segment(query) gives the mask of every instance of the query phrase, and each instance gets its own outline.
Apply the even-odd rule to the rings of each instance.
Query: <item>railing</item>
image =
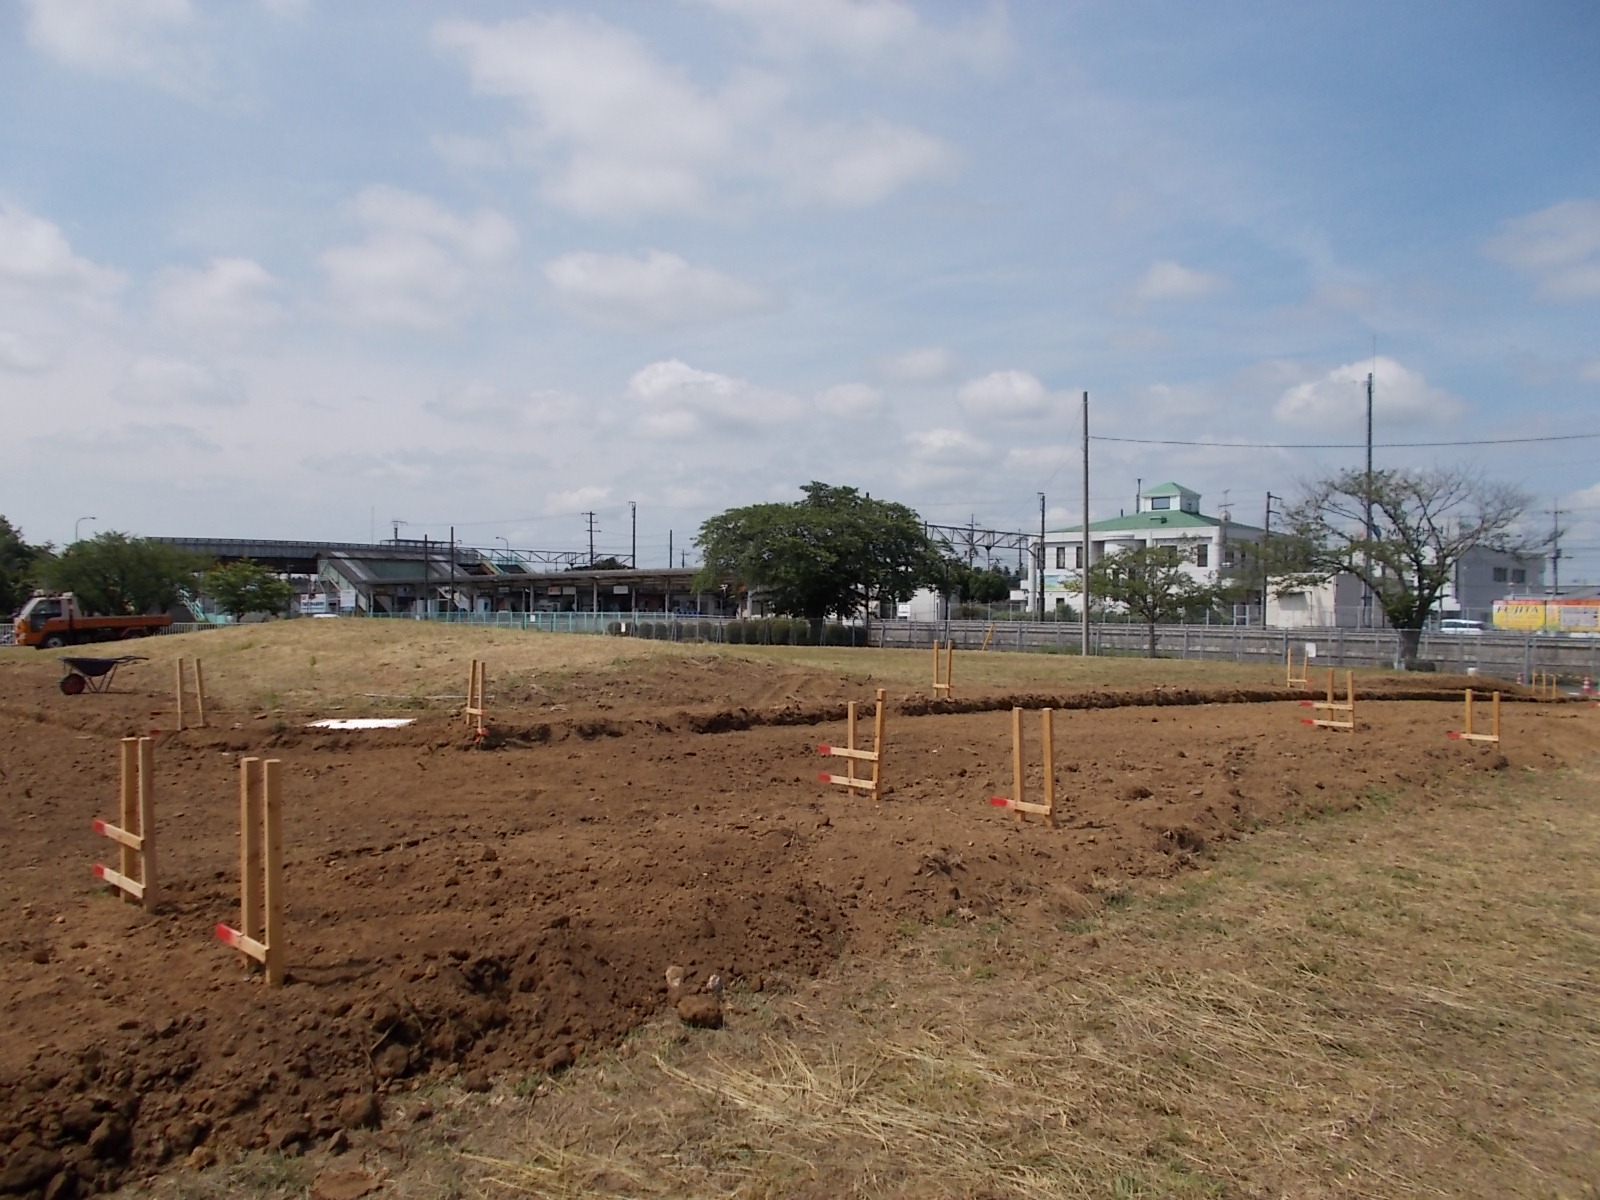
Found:
[[[1337,628],[1282,629],[1245,626],[1156,625],[1156,654],[1162,657],[1282,664],[1291,645],[1298,653],[1313,645],[1312,667],[1393,667],[1401,652],[1398,631]],[[1423,632],[1418,657],[1441,671],[1527,679],[1533,671],[1542,670],[1573,678],[1600,676],[1600,638],[1499,632],[1475,633]],[[935,639],[954,641],[958,648],[978,649],[991,629],[990,650],[1078,653],[1082,626],[1075,622],[989,624],[981,621],[921,622],[891,621],[873,626],[873,645],[913,648],[929,647]],[[1149,652],[1149,631],[1145,625],[1090,623],[1090,653],[1137,656]]]
[[[11,622],[0,622],[0,646],[8,646],[14,644],[14,624]]]

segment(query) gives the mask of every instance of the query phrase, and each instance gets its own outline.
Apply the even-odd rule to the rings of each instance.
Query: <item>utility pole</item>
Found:
[[[1553,598],[1559,598],[1559,566],[1561,557],[1560,544],[1561,530],[1559,526],[1560,508],[1556,507],[1551,511],[1552,521],[1552,529],[1551,540],[1552,544],[1551,563],[1551,573],[1552,579],[1549,595]]]
[[[1089,410],[1089,393],[1085,390],[1082,397],[1082,448],[1083,470],[1082,488],[1081,577],[1081,597],[1082,605],[1080,654],[1086,658],[1090,652],[1090,638],[1089,623],[1091,600],[1089,582],[1091,547],[1089,524],[1090,487],[1089,478],[1090,459]]]
[[[1270,541],[1271,528],[1270,523],[1273,512],[1272,504],[1276,500],[1281,502],[1283,498],[1276,496],[1269,490],[1266,494],[1262,543],[1259,549],[1259,556],[1261,567],[1261,624],[1265,627],[1266,621],[1269,580],[1268,546]]]
[[[637,503],[630,500],[631,538],[630,564],[633,569],[637,569]]]
[[[452,616],[457,605],[457,597],[455,576],[456,570],[455,535],[454,528],[451,525],[449,535],[449,566],[450,588],[449,601]]]
[[[587,511],[580,514],[586,518],[588,530],[589,554],[588,559],[589,565],[592,569],[595,562],[594,536],[596,531],[596,518],[597,514],[593,511]]]
[[[667,568],[671,570],[671,565],[674,554],[674,531],[669,529],[669,548]]]
[[[1039,545],[1037,558],[1038,562],[1036,608],[1039,620],[1043,621],[1045,613],[1044,590],[1044,575],[1046,564],[1046,494],[1040,491],[1039,498],[1040,526]]]
[[[1364,582],[1362,623],[1364,627],[1372,627],[1373,591],[1370,584],[1372,569],[1371,544],[1374,539],[1373,512],[1373,406],[1374,376],[1370,371],[1366,380],[1366,408],[1365,412],[1366,442],[1364,493],[1365,520],[1364,535],[1366,546],[1364,553],[1364,572],[1367,578]]]

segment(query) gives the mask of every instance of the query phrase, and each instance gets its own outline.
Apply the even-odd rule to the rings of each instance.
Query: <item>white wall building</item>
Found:
[[[1170,481],[1140,492],[1137,512],[1090,523],[1088,545],[1091,564],[1110,554],[1151,545],[1191,546],[1195,557],[1186,567],[1199,583],[1212,584],[1222,572],[1249,582],[1257,557],[1253,550],[1264,534],[1262,529],[1230,521],[1226,516],[1211,516],[1200,513],[1200,494]],[[1044,542],[1043,593],[1047,610],[1070,605],[1076,610],[1082,606],[1076,589],[1084,561],[1084,538],[1081,525],[1046,532]],[[1248,606],[1259,620],[1260,584],[1249,590]],[[1038,570],[1032,570],[1026,582],[1028,599],[1037,595]]]

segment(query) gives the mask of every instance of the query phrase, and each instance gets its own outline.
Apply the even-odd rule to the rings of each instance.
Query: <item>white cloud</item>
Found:
[[[954,164],[954,156],[945,144],[920,130],[875,118],[866,121],[786,130],[776,140],[776,159],[781,162],[789,196],[801,202],[849,208],[875,205],[911,182],[945,173]]]
[[[627,397],[645,410],[639,427],[648,434],[663,437],[678,437],[701,431],[746,433],[780,422],[791,421],[801,415],[802,409],[793,396],[756,386],[743,379],[701,370],[675,359],[656,362],[641,369],[630,378],[626,391]]]
[[[72,294],[107,295],[121,287],[125,279],[120,272],[98,266],[74,253],[67,239],[58,226],[16,205],[0,202],[0,283]]]
[[[1221,276],[1192,269],[1170,260],[1158,260],[1151,265],[1134,287],[1134,296],[1141,301],[1185,300],[1201,298],[1225,289],[1229,283]]]
[[[147,356],[138,359],[115,389],[116,399],[131,405],[150,407],[186,406],[211,407],[239,407],[247,402],[245,383],[237,374],[185,359],[161,356]]]
[[[958,391],[958,400],[964,410],[974,417],[1000,419],[1025,419],[1040,416],[1047,412],[1049,396],[1042,382],[1028,372],[1013,369],[1000,371],[967,382]]]
[[[543,272],[559,298],[577,314],[600,325],[626,330],[654,330],[713,323],[771,308],[770,299],[762,290],[716,270],[693,266],[677,255],[652,250],[642,258],[582,252],[567,254],[546,264]]]
[[[1484,251],[1491,258],[1533,279],[1538,295],[1558,301],[1580,301],[1600,298],[1600,200],[1570,200],[1504,223],[1502,232],[1485,244]]]
[[[950,428],[932,428],[908,433],[906,439],[912,458],[921,463],[944,465],[974,465],[991,457],[994,452],[989,444],[964,431]]]
[[[459,19],[435,27],[435,43],[463,58],[475,91],[518,101],[531,123],[512,139],[543,175],[543,194],[550,203],[582,215],[617,218],[653,212],[701,213],[724,195],[775,184],[794,202],[850,207],[875,203],[904,185],[944,170],[951,158],[948,149],[927,133],[879,119],[813,126],[785,114],[791,88],[776,74],[739,70],[719,89],[704,88],[680,68],[661,61],[632,33],[595,19],[556,15],[512,20],[494,26]]]
[[[240,258],[214,258],[203,268],[174,267],[159,272],[154,285],[154,310],[157,320],[166,324],[198,328],[227,335],[271,327],[282,317],[282,306],[275,296],[282,285],[256,261]]]
[[[917,348],[879,359],[875,365],[880,376],[891,382],[916,383],[935,382],[949,378],[955,371],[957,364],[956,356],[946,348],[934,346]]]
[[[950,29],[939,29],[925,23],[915,7],[904,0],[701,0],[711,8],[746,22],[756,32],[765,53],[787,60],[822,53],[881,71],[924,71],[966,64],[991,68],[1005,56],[1010,43],[1003,9],[997,6]]]
[[[10,331],[0,330],[0,369],[23,374],[31,374],[41,372],[49,366],[48,360],[31,346],[19,335]]]
[[[602,420],[582,399],[569,393],[546,389],[537,389],[523,397],[515,396],[492,384],[481,381],[470,381],[441,389],[435,397],[422,404],[424,410],[443,419],[471,424],[514,425],[529,421],[549,422],[568,421],[584,417],[591,427]]]
[[[558,515],[579,512],[605,501],[610,495],[612,488],[593,485],[586,485],[570,490],[549,493],[546,497],[545,507],[547,514]]]
[[[814,401],[819,411],[828,416],[845,417],[861,417],[883,410],[885,398],[880,390],[864,383],[850,382],[832,386],[816,393]]]
[[[485,210],[468,217],[456,217],[429,198],[389,187],[373,186],[360,193],[351,206],[353,215],[369,229],[364,241],[324,251],[320,259],[328,277],[330,300],[336,314],[358,323],[435,331],[451,324],[470,311],[483,288],[516,250],[518,238],[514,225],[500,214]]]
[[[131,423],[109,428],[94,428],[50,433],[32,439],[35,443],[68,451],[74,456],[85,453],[103,456],[115,461],[153,459],[160,461],[185,452],[215,454],[221,449],[216,443],[191,426],[166,422],[162,423]]]
[[[195,95],[209,89],[215,71],[209,53],[190,38],[196,15],[191,0],[26,0],[29,11],[27,37],[31,46],[66,66],[98,74],[135,80],[183,95]]]
[[[1355,429],[1363,423],[1365,411],[1365,381],[1370,370],[1374,377],[1374,418],[1390,423],[1444,422],[1461,416],[1465,405],[1449,392],[1428,384],[1418,373],[1383,355],[1375,359],[1338,367],[1323,376],[1286,389],[1273,409],[1275,418],[1287,424],[1323,429]]]

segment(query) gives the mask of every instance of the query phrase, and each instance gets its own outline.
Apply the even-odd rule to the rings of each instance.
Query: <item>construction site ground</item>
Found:
[[[62,695],[55,656],[17,648],[0,655],[0,1193],[65,1197],[265,1148],[292,1155],[382,1123],[384,1110],[417,1088],[449,1083],[472,1091],[545,1078],[609,1049],[666,1006],[669,965],[743,995],[788,993],[841,958],[885,952],[918,925],[1003,919],[1011,930],[1062,931],[1093,916],[1128,879],[1182,877],[1229,842],[1306,815],[1432,799],[1495,774],[1557,770],[1592,758],[1598,721],[1590,704],[1534,704],[1517,686],[1478,679],[1359,672],[1356,733],[1313,728],[1280,667],[973,653],[956,656],[953,701],[934,701],[927,652],[688,646],[387,623],[307,621],[137,641],[110,694]],[[270,990],[212,931],[239,918],[239,758],[283,761],[288,986]],[[89,823],[116,815],[118,740],[154,735],[162,904],[153,914],[117,899],[89,870],[117,852]],[[1011,705],[1056,708],[1057,828],[994,808],[988,798],[1011,792]],[[842,743],[847,700],[868,714],[877,687],[888,691],[883,803],[819,783],[818,743]],[[1506,691],[1502,746],[1455,742],[1467,685]],[[201,655],[207,688],[206,728],[175,728],[173,661]],[[488,661],[488,737],[478,738],[460,711],[472,657]],[[405,728],[331,732],[307,727],[315,718],[412,716]],[[1038,716],[1028,712],[1029,788],[1039,791]]]

